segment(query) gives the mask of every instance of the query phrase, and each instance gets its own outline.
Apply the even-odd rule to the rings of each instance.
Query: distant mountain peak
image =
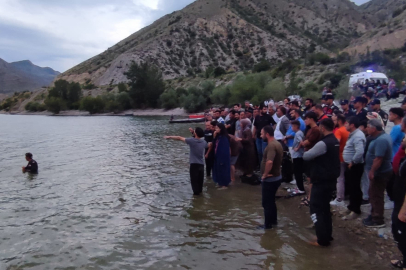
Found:
[[[37,66],[29,60],[25,60],[13,62],[9,63],[4,60],[0,58],[0,93],[4,93],[24,91],[31,91],[51,84],[57,75],[61,74],[53,69],[47,67],[45,68]]]

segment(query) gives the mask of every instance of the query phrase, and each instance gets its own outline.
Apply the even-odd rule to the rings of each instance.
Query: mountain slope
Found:
[[[402,47],[406,42],[406,0],[372,0],[357,8],[372,20],[379,22],[377,27],[371,29],[358,39],[354,39],[351,44],[344,50],[351,54],[361,53],[365,54],[368,50],[371,52],[378,50],[392,49]]]
[[[371,19],[378,24],[388,19],[392,18],[394,11],[400,8],[403,8],[404,5],[406,5],[406,0],[372,0],[366,3],[365,3],[357,8],[358,10],[359,11],[370,16]]]
[[[28,60],[16,62],[8,63],[2,59],[0,59],[0,93],[7,93],[25,91],[27,90],[30,91],[37,89],[43,86],[48,86],[55,78],[60,73],[50,68],[43,68],[35,65]]]
[[[251,68],[256,63],[264,58],[274,63],[290,59],[302,58],[306,52],[319,51],[329,52],[347,46],[353,38],[361,35],[373,26],[366,17],[361,14],[349,0],[313,0],[309,1],[295,0],[198,0],[183,9],[165,16],[137,32],[100,54],[80,64],[57,77],[83,83],[89,79],[97,85],[104,85],[126,81],[124,73],[129,67],[132,61],[151,61],[160,67],[166,79],[198,73],[210,66],[220,66],[227,70],[237,71]]]

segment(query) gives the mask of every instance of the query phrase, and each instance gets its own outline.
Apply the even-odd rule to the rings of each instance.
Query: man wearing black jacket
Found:
[[[38,172],[38,166],[37,162],[33,159],[32,160],[33,155],[31,153],[27,153],[26,152],[25,157],[28,162],[27,166],[26,167],[22,167],[22,171],[23,173],[27,172],[37,174]]]
[[[330,202],[332,195],[336,188],[336,183],[340,173],[339,147],[339,143],[333,134],[334,124],[332,120],[328,118],[322,120],[320,123],[319,128],[324,137],[311,149],[304,153],[303,159],[306,161],[311,161],[310,176],[312,184],[310,203],[310,207],[311,217],[315,226],[317,238],[317,242],[311,243],[311,244],[319,246],[329,246],[332,239],[332,221],[329,202]]]

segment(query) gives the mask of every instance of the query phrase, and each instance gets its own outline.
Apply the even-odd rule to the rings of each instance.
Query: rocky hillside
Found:
[[[372,0],[359,7],[359,11],[362,12],[372,20],[377,26],[374,28],[369,30],[361,37],[352,41],[350,45],[344,50],[352,54],[361,53],[365,53],[369,50],[370,51],[398,48],[402,47],[406,41],[406,0]]]
[[[50,68],[43,68],[35,65],[31,62],[27,60],[23,61],[9,63],[1,59],[0,60],[0,93],[6,93],[26,91],[26,90],[31,91],[42,87],[43,86],[47,86],[52,83],[56,76],[60,74],[60,73]]]
[[[311,52],[331,52],[347,46],[354,37],[358,37],[375,26],[370,20],[358,10],[354,4],[348,0],[314,0],[310,1],[292,0],[198,0],[181,10],[167,15],[130,36],[104,52],[78,65],[62,74],[58,78],[84,83],[90,80],[97,85],[116,84],[126,80],[124,73],[129,67],[132,61],[150,61],[155,63],[162,69],[165,80],[198,73],[210,66],[219,66],[228,71],[238,71],[248,69],[264,58],[274,64],[287,59],[298,59]]]
[[[397,9],[402,8],[405,4],[406,6],[406,0],[370,0],[370,1],[358,7],[357,6],[358,12],[359,11],[369,16],[369,18],[375,22],[378,25],[382,23],[382,21],[388,20],[388,19],[392,18],[393,14]]]

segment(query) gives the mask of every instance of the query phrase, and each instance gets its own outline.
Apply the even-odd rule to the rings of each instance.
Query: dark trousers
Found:
[[[191,184],[194,195],[198,195],[201,193],[202,193],[204,178],[204,165],[200,164],[190,164],[190,176]]]
[[[373,222],[384,222],[384,192],[388,182],[391,177],[393,172],[391,171],[387,173],[379,173],[375,174],[374,180],[370,179],[369,195],[371,206],[371,214]]]
[[[350,202],[348,206],[348,209],[358,214],[361,214],[362,193],[361,186],[361,181],[362,175],[364,171],[364,164],[355,164],[349,169],[347,166],[345,173],[345,182],[348,182],[348,193],[350,198]]]
[[[274,182],[262,182],[262,205],[264,209],[264,213],[265,221],[264,225],[266,229],[272,228],[272,225],[276,225],[277,223],[277,209],[275,201],[276,193],[278,189],[281,184],[281,181],[278,181]]]
[[[209,176],[210,176],[212,171],[214,160],[214,156],[211,154],[210,153],[207,159],[205,157],[206,171],[206,175]],[[205,154],[206,154],[208,150],[206,148]]]
[[[392,232],[394,239],[397,243],[398,248],[400,252],[401,252],[403,256],[403,260],[405,260],[406,258],[406,223],[403,222],[398,219],[398,215],[402,205],[396,205],[396,203],[392,214]]]
[[[294,158],[293,161],[293,169],[297,185],[298,189],[301,191],[305,191],[304,188],[303,182],[304,166],[304,162],[303,158]]]
[[[312,185],[310,203],[310,211],[312,220],[315,226],[317,238],[317,243],[322,246],[329,246],[332,239],[332,219],[330,209],[330,201],[333,194],[336,188],[336,179],[333,180],[335,181],[331,181],[331,184],[316,184],[318,183]]]
[[[396,177],[397,176],[393,173],[388,182],[387,183],[386,189],[387,193],[388,196],[391,201],[395,201],[394,200],[393,190]]]

